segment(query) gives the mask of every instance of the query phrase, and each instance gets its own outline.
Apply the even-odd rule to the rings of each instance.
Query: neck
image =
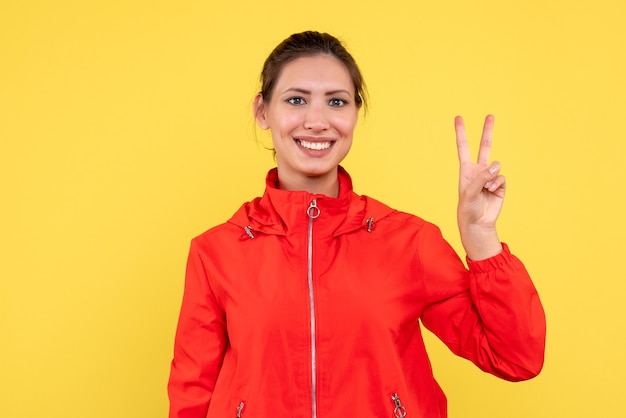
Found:
[[[324,176],[318,176],[314,177],[304,176],[296,178],[292,176],[281,176],[281,171],[279,167],[278,172],[279,188],[283,190],[296,191],[305,191],[312,194],[322,194],[330,197],[337,198],[339,194],[339,182],[338,175],[336,170]]]

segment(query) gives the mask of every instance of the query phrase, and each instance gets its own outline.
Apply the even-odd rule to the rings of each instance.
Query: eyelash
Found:
[[[330,106],[337,107],[342,107],[347,105],[348,101],[344,99],[338,98],[331,98],[328,103]],[[301,97],[291,97],[287,99],[286,98],[286,102],[293,105],[298,106],[299,106],[306,103],[305,99]],[[296,103],[297,100],[300,103]]]

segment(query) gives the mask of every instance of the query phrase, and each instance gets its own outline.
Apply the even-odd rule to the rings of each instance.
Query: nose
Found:
[[[305,115],[304,126],[305,129],[317,132],[319,131],[323,131],[329,128],[329,120],[323,105],[316,104],[309,107],[307,110]]]

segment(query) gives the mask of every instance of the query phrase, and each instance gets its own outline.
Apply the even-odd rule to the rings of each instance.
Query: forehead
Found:
[[[353,90],[351,77],[349,72],[345,65],[335,57],[328,55],[316,55],[297,58],[285,65],[278,79],[276,87],[279,93],[285,89],[294,88],[327,88]]]

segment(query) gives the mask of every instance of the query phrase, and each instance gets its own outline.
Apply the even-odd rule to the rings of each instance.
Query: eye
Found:
[[[333,98],[329,100],[329,105],[335,107],[342,107],[348,104],[349,103],[345,100],[340,98]]]
[[[306,103],[303,97],[291,97],[286,100],[286,102],[293,105],[298,106],[302,105]]]

